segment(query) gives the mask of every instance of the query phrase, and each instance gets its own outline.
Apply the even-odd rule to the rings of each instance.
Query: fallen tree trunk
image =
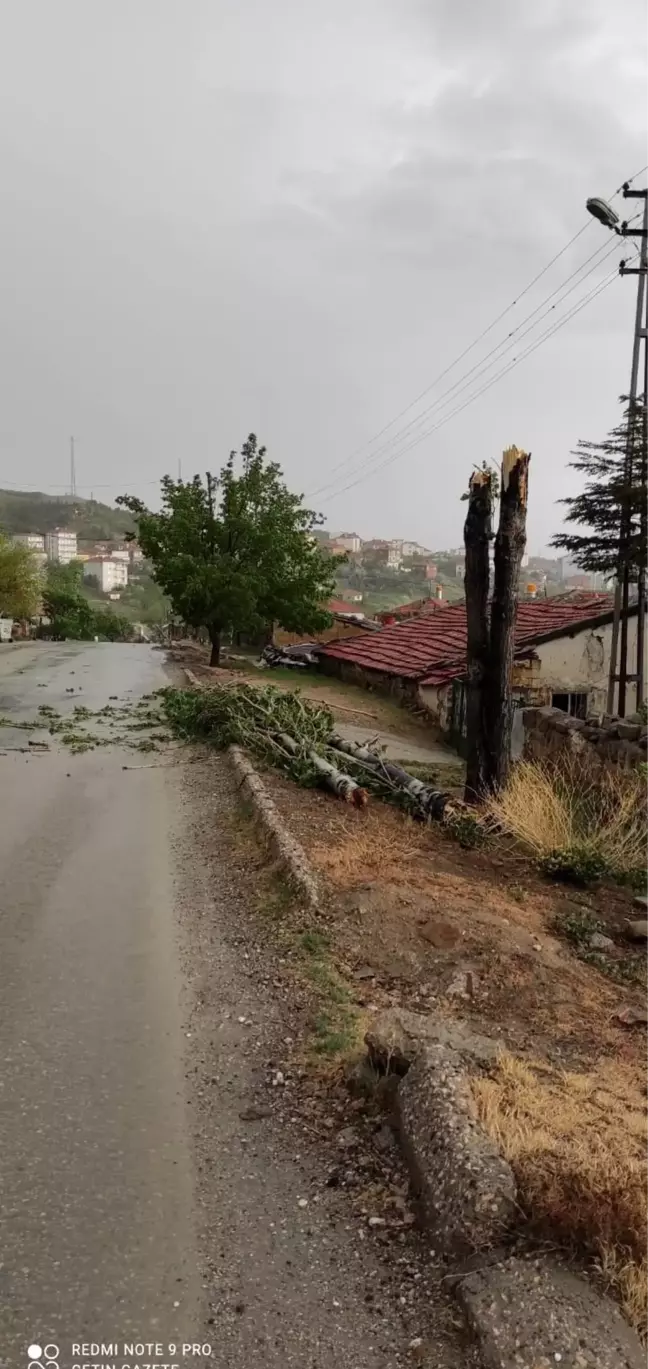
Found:
[[[308,758],[325,785],[338,797],[358,807],[365,807],[368,802],[368,792],[349,776],[338,770],[335,766],[318,755],[315,751],[311,750],[308,754]]]
[[[375,773],[385,778],[398,788],[409,794],[421,810],[422,815],[438,818],[442,818],[448,796],[410,774],[394,762],[387,760],[379,754],[357,744],[344,739],[334,732],[329,739],[329,743],[337,749],[370,766]]]

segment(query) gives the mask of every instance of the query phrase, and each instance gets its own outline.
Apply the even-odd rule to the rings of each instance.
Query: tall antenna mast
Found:
[[[75,498],[77,494],[76,477],[75,450],[75,444],[74,437],[70,437],[70,495]]]

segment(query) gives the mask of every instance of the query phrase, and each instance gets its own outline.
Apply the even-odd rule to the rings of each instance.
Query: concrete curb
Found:
[[[471,1107],[467,1079],[471,1060],[484,1066],[497,1050],[497,1043],[475,1035],[459,1023],[429,1025],[426,1033],[417,1031],[416,1014],[408,1013],[371,1036],[370,1057],[400,1058],[406,1071],[395,1098],[401,1139],[414,1186],[420,1195],[424,1224],[433,1236],[436,1249],[446,1255],[457,1298],[480,1354],[483,1369],[591,1369],[643,1369],[645,1358],[640,1342],[615,1305],[585,1281],[553,1261],[504,1253],[498,1259],[492,1248],[517,1222],[515,1185],[511,1169],[478,1126]],[[259,774],[240,747],[231,745],[226,753],[243,794],[252,805],[255,821],[297,893],[313,911],[319,908],[317,881],[303,848],[289,833]],[[456,1261],[481,1246],[483,1267],[469,1272]],[[187,667],[184,673],[193,688],[205,687]]]
[[[227,750],[226,754],[237,779],[239,791],[251,804],[255,821],[264,839],[285,872],[290,883],[303,902],[315,912],[319,906],[319,895],[317,881],[304,850],[298,841],[288,831],[258,772],[240,747],[232,744]],[[186,678],[193,688],[202,689],[206,687],[189,667],[183,667]]]
[[[377,1013],[364,1037],[373,1068],[402,1076],[394,1098],[395,1117],[422,1220],[437,1254],[445,1259],[449,1279],[485,1369],[637,1369],[646,1362],[639,1340],[616,1304],[560,1262],[531,1249],[526,1255],[519,1249],[524,1238],[524,1218],[517,1205],[516,1185],[512,1169],[479,1125],[470,1088],[470,1076],[491,1066],[501,1045],[472,1031],[468,1024],[398,1009]]]
[[[268,844],[285,871],[290,883],[306,905],[315,911],[319,906],[319,897],[316,879],[304,850],[288,831],[261,778],[248,758],[239,746],[231,745],[226,753],[239,783],[239,790],[252,805],[255,820]]]
[[[199,680],[195,674],[190,668],[183,666],[184,673],[190,685],[194,688],[201,689],[205,688],[204,683]]]
[[[456,1051],[440,1044],[424,1047],[401,1082],[396,1098],[401,1143],[419,1195],[424,1222],[431,1232],[435,1248],[452,1259],[498,1245],[517,1222],[516,1184],[511,1168],[478,1123],[468,1080]]]

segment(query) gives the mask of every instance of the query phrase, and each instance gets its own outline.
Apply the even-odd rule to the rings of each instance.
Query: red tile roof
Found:
[[[325,656],[348,661],[362,668],[417,680],[423,685],[439,685],[461,676],[466,669],[466,624],[465,603],[446,606],[443,612],[426,614],[383,628],[371,635],[328,645],[323,652]],[[527,648],[546,638],[570,633],[586,623],[612,612],[612,595],[593,593],[573,600],[541,599],[519,603],[515,639],[516,650]]]
[[[406,603],[393,608],[382,610],[375,616],[381,621],[389,617],[410,617],[447,607],[447,601],[439,600],[435,598],[424,598]]]

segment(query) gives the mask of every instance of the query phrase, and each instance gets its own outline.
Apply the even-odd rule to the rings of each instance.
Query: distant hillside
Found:
[[[128,511],[106,505],[94,500],[87,500],[66,495],[53,496],[43,493],[0,489],[0,530],[8,534],[34,532],[45,533],[57,527],[66,528],[77,532],[79,541],[121,540],[126,532],[133,532],[136,528]]]

